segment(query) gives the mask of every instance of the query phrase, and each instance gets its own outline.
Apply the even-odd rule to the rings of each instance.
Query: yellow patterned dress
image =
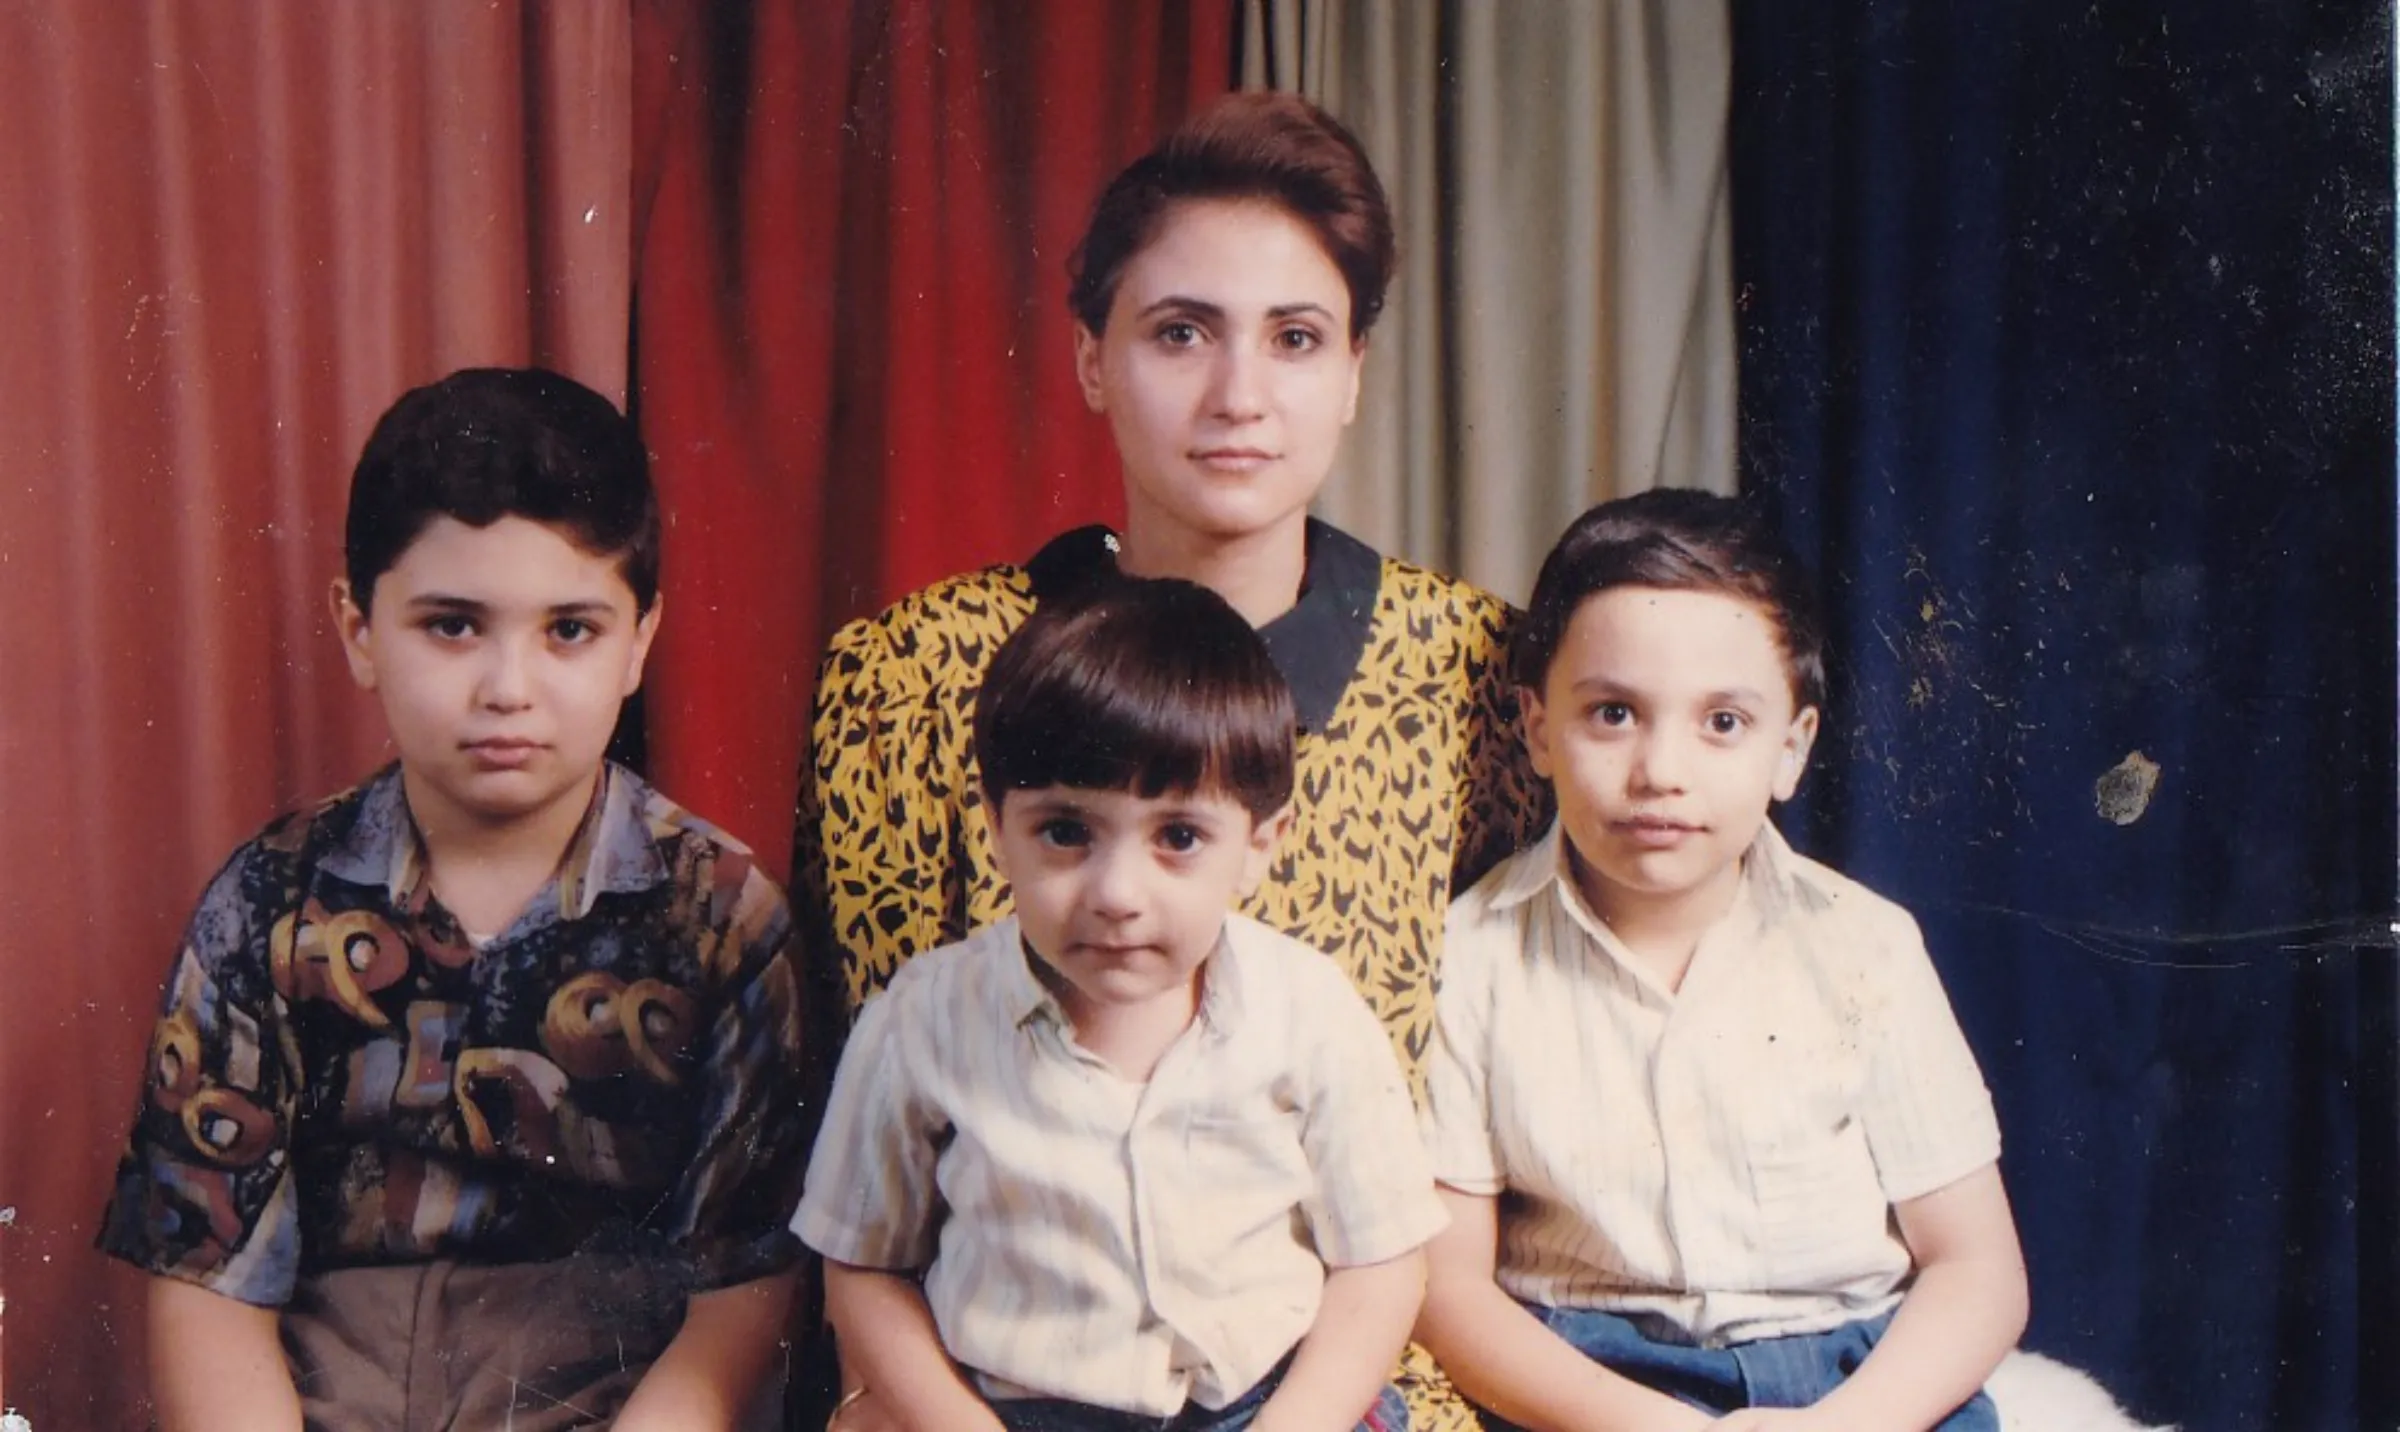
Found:
[[[1480,589],[1377,554],[1339,531],[1311,521],[1305,589],[1297,606],[1261,631],[1293,691],[1300,718],[1294,821],[1273,871],[1244,912],[1333,955],[1382,1019],[1418,1094],[1432,1029],[1435,967],[1449,899],[1545,827],[1549,802],[1516,737],[1504,654],[1512,610]],[[800,804],[792,898],[817,1005],[849,1016],[913,954],[951,942],[1009,912],[1009,890],[996,868],[970,735],[974,704],[993,653],[1047,592],[1061,591],[1113,562],[1114,539],[1097,527],[1062,535],[1025,567],[999,566],[938,582],[839,632],[822,663]],[[1476,1421],[1419,1350],[1411,1347],[1401,1385],[1411,1404],[1411,1432],[1452,1432]]]

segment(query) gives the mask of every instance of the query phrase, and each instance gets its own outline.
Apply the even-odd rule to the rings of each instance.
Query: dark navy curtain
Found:
[[[1736,4],[1735,179],[1745,481],[1768,494],[1823,576],[1839,678],[1811,785],[1785,825],[1801,843],[1916,910],[2001,1107],[2007,1176],[2032,1264],[2031,1345],[2092,1369],[2141,1414],[2203,1431],[2400,1427],[2394,1214],[2394,787],[2393,102],[2389,7],[2366,4],[1761,1]]]

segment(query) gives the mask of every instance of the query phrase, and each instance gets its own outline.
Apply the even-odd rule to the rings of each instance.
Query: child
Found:
[[[1764,817],[1795,789],[1818,729],[1823,684],[1820,630],[1795,559],[1743,504],[1697,492],[1658,490],[1596,508],[1573,525],[1546,561],[1512,656],[1530,753],[1558,795],[1556,827],[1457,901],[1449,923],[1425,1127],[1451,1223],[1435,1244],[1419,1336],[1469,1396],[1528,1429],[1648,1428],[1777,1426],[1961,1431],[1996,1425],[1980,1386],[2023,1328],[2027,1300],[2022,1259],[1996,1164],[2000,1144],[1990,1101],[1911,920],[1901,909],[1791,850]]]
[[[775,1352],[798,1250],[785,1230],[799,1165],[790,1115],[798,1050],[786,907],[746,850],[603,759],[623,700],[636,689],[657,624],[658,513],[639,434],[598,394],[545,371],[472,370],[405,394],[380,420],[357,462],[333,612],[353,678],[380,699],[399,759],[358,788],[276,822],[236,852],[202,897],[169,980],[142,1107],[101,1240],[104,1250],[152,1272],[149,1345],[162,1427],[379,1429],[735,1427]]]
[[[975,747],[1001,868],[1014,887],[1015,915],[911,961],[865,1009],[844,1054],[794,1230],[827,1258],[827,1309],[844,1352],[887,1417],[910,1429],[1243,1428],[1347,1430],[1375,1405],[1388,1426],[1399,1400],[1382,1386],[1404,1343],[1424,1286],[1421,1247],[1442,1220],[1401,1073],[1381,1026],[1332,960],[1229,909],[1267,875],[1294,788],[1294,719],[1291,695],[1254,629],[1212,591],[1180,580],[1104,579],[1078,595],[1046,601],[999,651],[977,701]]]

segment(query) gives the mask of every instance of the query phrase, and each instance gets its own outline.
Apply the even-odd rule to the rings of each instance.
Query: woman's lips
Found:
[[[1276,455],[1259,449],[1242,447],[1221,447],[1198,450],[1191,454],[1192,460],[1200,466],[1215,471],[1238,473],[1253,472],[1276,461]]]

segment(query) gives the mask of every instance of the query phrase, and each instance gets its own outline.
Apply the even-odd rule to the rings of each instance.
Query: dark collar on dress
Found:
[[[1301,729],[1323,731],[1366,650],[1379,592],[1382,559],[1368,546],[1313,517],[1306,524],[1306,568],[1299,600],[1291,609],[1259,629],[1271,656],[1292,690]],[[1026,566],[1036,598],[1061,596],[1095,577],[1115,573],[1117,537],[1106,526],[1091,525],[1066,532],[1047,543]]]

